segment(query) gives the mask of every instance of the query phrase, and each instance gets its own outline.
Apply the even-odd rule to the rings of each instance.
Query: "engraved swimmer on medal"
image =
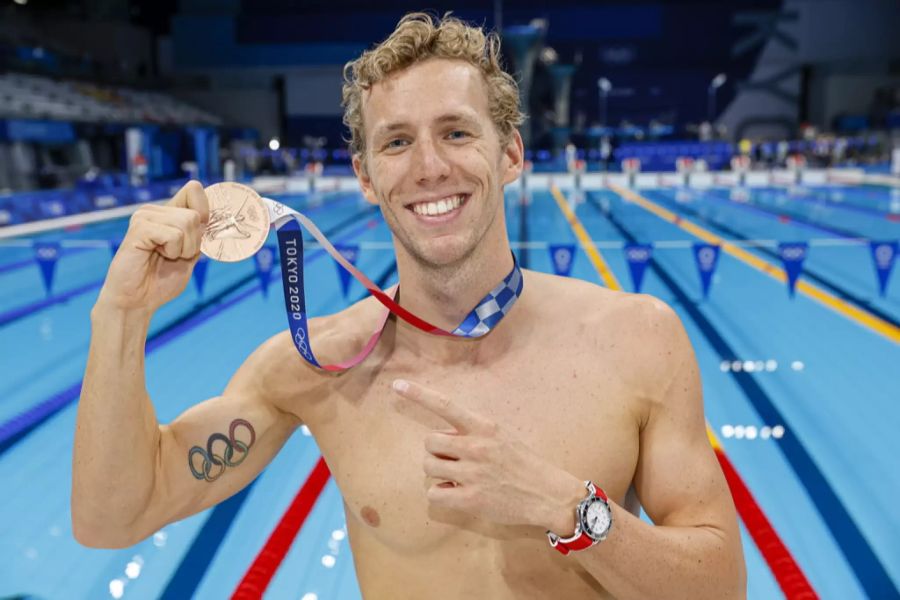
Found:
[[[269,213],[258,194],[249,187],[231,182],[223,182],[206,188],[210,217],[204,234],[201,241],[201,251],[210,258],[225,262],[237,262],[250,257],[262,247],[269,233]]]

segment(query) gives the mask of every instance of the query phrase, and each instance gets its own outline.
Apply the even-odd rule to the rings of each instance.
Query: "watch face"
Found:
[[[606,504],[599,498],[595,498],[586,506],[583,516],[583,525],[586,529],[586,533],[592,537],[596,538],[605,534],[610,526],[611,520],[610,512]]]

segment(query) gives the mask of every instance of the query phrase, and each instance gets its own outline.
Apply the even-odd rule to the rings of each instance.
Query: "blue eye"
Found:
[[[453,139],[463,139],[464,137],[468,137],[468,133],[464,131],[460,130],[454,130],[447,136]]]
[[[406,143],[406,140],[401,139],[396,139],[389,141],[386,146],[388,148],[397,148],[401,147],[401,145]]]

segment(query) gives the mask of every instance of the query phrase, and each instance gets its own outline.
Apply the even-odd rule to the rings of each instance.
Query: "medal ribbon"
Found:
[[[282,279],[286,311],[293,342],[301,356],[313,366],[329,371],[341,371],[356,365],[366,358],[374,348],[391,312],[422,331],[435,335],[477,338],[487,334],[510,310],[520,295],[523,287],[523,276],[513,254],[513,269],[495,288],[485,296],[456,329],[447,331],[431,324],[403,308],[396,301],[397,287],[390,295],[381,289],[364,274],[344,258],[309,218],[279,202],[266,198],[261,198],[269,213],[271,223],[276,228],[282,268]],[[378,327],[359,354],[346,361],[331,365],[322,365],[315,357],[311,348],[305,299],[303,266],[303,241],[301,233],[301,225],[317,240],[325,251],[330,255],[388,309],[380,321]]]

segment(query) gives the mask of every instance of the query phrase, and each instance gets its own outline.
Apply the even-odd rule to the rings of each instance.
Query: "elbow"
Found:
[[[142,539],[136,535],[132,527],[119,524],[110,518],[97,515],[87,515],[73,506],[71,513],[71,522],[73,538],[81,545],[89,548],[106,549],[121,549],[131,547]]]
[[[104,502],[100,504],[96,504],[82,494],[77,493],[77,489],[73,486],[70,504],[71,525],[73,538],[81,545],[89,548],[106,549],[122,549],[130,547],[142,540],[137,529],[139,523],[124,511],[116,509],[116,502]]]
[[[139,541],[132,536],[125,530],[85,523],[73,518],[72,521],[72,530],[74,539],[81,545],[89,548],[102,549],[122,549],[130,547]]]

